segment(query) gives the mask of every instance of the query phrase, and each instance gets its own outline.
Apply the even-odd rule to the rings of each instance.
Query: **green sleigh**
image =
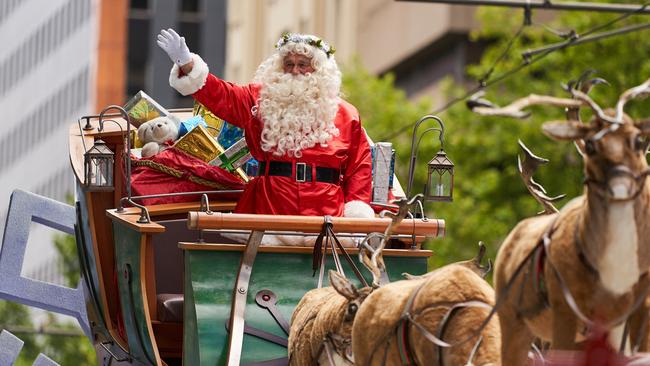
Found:
[[[29,298],[21,299],[15,294],[21,289],[0,287],[0,297],[76,316],[84,331],[96,347],[98,364],[128,365],[287,365],[287,342],[289,323],[294,308],[306,292],[318,286],[319,275],[313,276],[313,247],[259,246],[264,234],[294,231],[318,235],[326,220],[322,217],[247,215],[231,214],[236,202],[215,199],[199,192],[195,202],[143,206],[136,202],[143,197],[131,196],[122,171],[113,168],[112,189],[97,189],[88,184],[84,169],[84,153],[100,139],[115,153],[115,162],[124,159],[131,127],[121,115],[83,116],[90,128],[70,127],[69,141],[71,166],[76,178],[76,207],[49,202],[66,213],[67,223],[58,225],[46,220],[46,225],[75,233],[81,270],[80,286],[64,295],[76,299],[76,305],[62,310]],[[444,236],[444,221],[437,219],[405,219],[393,229],[395,242],[404,244],[383,252],[390,280],[399,280],[403,272],[424,274],[431,251],[419,249],[419,243],[427,237]],[[359,239],[372,232],[383,232],[392,221],[387,218],[364,219],[330,218],[336,233],[354,232]],[[26,208],[17,201],[41,202],[38,196],[19,191],[13,196],[9,216]],[[247,244],[234,243],[223,234],[233,230],[248,230],[250,234]],[[6,274],[7,250],[5,241],[0,256],[0,274]],[[331,247],[326,252],[324,269],[335,268]],[[356,266],[360,267],[357,248],[348,248],[348,252]],[[100,120],[109,116],[117,123],[100,125]],[[355,270],[346,262],[342,263],[345,274]],[[366,283],[372,280],[370,273],[364,272]],[[181,117],[191,111],[173,111]],[[44,205],[35,204],[34,212]]]

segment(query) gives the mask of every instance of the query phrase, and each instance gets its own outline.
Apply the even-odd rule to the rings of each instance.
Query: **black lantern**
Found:
[[[111,191],[114,189],[113,182],[114,153],[111,151],[103,140],[99,139],[95,141],[94,146],[84,153],[84,179],[86,188],[91,191]]]
[[[453,195],[454,171],[454,165],[442,148],[432,160],[428,162],[428,174],[427,183],[425,189],[425,195],[424,199],[427,201],[453,201]]]

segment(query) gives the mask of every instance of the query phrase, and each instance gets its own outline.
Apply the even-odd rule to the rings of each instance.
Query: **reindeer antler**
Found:
[[[499,116],[512,117],[522,119],[530,116],[530,112],[523,111],[523,109],[533,105],[552,105],[575,110],[575,109],[585,105],[589,106],[599,119],[610,124],[618,124],[622,123],[619,119],[606,115],[598,104],[594,101],[584,91],[575,89],[574,86],[578,86],[580,81],[563,86],[571,93],[573,99],[553,97],[544,95],[530,94],[529,96],[518,99],[504,107],[499,107],[483,98],[484,93],[481,91],[473,95],[467,103],[467,105],[472,111],[481,115],[492,116]],[[597,78],[592,80],[598,83],[605,80]],[[591,85],[586,88],[580,88],[588,92]],[[650,90],[636,94],[647,94]]]
[[[404,198],[391,202],[399,206],[397,214],[387,210],[380,212],[380,217],[390,216],[392,220],[383,234],[379,233],[370,233],[362,242],[359,246],[359,259],[364,265],[373,275],[373,287],[378,287],[389,282],[386,272],[385,264],[383,260],[383,250],[388,240],[394,229],[405,217],[410,207],[423,197],[423,194],[418,194],[410,199]]]
[[[492,269],[493,265],[491,259],[488,258],[485,266],[481,264],[484,257],[487,249],[485,245],[481,240],[478,244],[479,248],[479,251],[476,257],[472,261],[473,263],[480,272],[481,278],[485,278]]]
[[[533,180],[533,176],[540,165],[548,164],[548,159],[542,158],[535,155],[527,148],[521,140],[518,140],[518,144],[524,153],[524,158],[523,162],[518,155],[518,169],[526,187],[531,195],[544,207],[544,210],[538,214],[552,214],[558,212],[557,208],[552,203],[557,201],[565,197],[565,194],[559,195],[555,197],[550,197],[546,194],[546,190],[539,184]]]
[[[485,93],[481,91],[472,96],[467,104],[472,111],[481,115],[490,116],[499,116],[512,117],[522,119],[527,118],[531,113],[522,110],[532,105],[539,105],[543,104],[559,106],[564,108],[579,107],[584,103],[581,100],[562,98],[533,94],[519,99],[504,107],[500,107],[486,100],[481,98]]]
[[[590,76],[597,72],[593,69],[588,69],[580,75],[580,77],[576,80],[570,80],[566,85],[562,85],[565,90],[579,90],[585,94],[588,94],[594,86],[601,84],[610,85],[605,79],[597,77],[589,79]],[[581,121],[579,112],[580,108],[578,107],[567,108],[566,116],[570,120]]]
[[[616,107],[616,116],[617,120],[621,120],[624,111],[624,107],[627,102],[632,99],[638,98],[642,98],[647,97],[650,93],[650,79],[647,79],[644,83],[633,88],[629,89],[623,93],[620,97]]]
[[[599,119],[605,122],[612,124],[618,124],[623,123],[615,117],[611,117],[605,114],[601,107],[590,97],[585,93],[579,90],[573,89],[569,89],[569,91],[575,99],[581,101],[585,104],[589,106]]]

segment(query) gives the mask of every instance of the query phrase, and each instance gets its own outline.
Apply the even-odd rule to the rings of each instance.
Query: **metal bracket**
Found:
[[[261,307],[267,309],[274,319],[287,335],[289,335],[290,325],[284,317],[276,306],[277,301],[277,297],[271,290],[265,289],[257,292],[255,299],[257,304]]]
[[[228,357],[227,366],[239,366],[241,358],[245,321],[245,314],[246,302],[251,273],[258,249],[264,235],[264,231],[252,231],[249,237],[247,245],[242,257],[234,289],[229,322],[229,326],[231,330],[228,343]]]
[[[254,327],[249,326],[245,324],[244,327],[244,334],[247,334],[270,342],[284,347],[288,347],[288,339],[262,330]],[[228,321],[226,321],[226,331],[230,333],[230,329]]]

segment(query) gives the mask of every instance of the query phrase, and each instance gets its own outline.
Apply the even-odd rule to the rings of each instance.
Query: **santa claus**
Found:
[[[317,36],[298,34],[284,34],[276,46],[276,52],[260,65],[251,84],[241,86],[226,82],[209,73],[208,67],[201,57],[190,52],[183,39],[171,28],[158,34],[158,44],[170,57],[174,63],[170,76],[170,85],[183,95],[190,95],[219,117],[244,129],[246,141],[253,157],[261,163],[258,176],[251,180],[239,201],[235,211],[239,213],[371,217],[375,215],[368,204],[371,197],[371,157],[369,145],[356,108],[340,98],[341,75],[333,55],[335,50]]]

